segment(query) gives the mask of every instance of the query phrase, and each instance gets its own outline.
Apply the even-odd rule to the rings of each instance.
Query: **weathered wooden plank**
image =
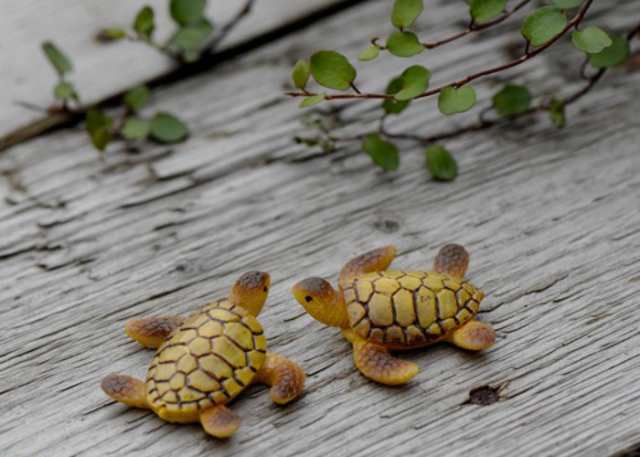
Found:
[[[4,317],[0,323],[0,393],[6,408],[0,419],[0,453],[11,456],[126,455],[331,455],[346,456],[423,454],[497,456],[606,456],[639,442],[640,397],[634,384],[640,373],[637,296],[640,286],[639,127],[634,100],[640,95],[639,74],[617,71],[577,107],[567,130],[557,131],[544,122],[523,129],[495,130],[452,141],[462,172],[457,181],[444,185],[427,180],[419,148],[403,143],[401,171],[381,176],[362,155],[289,163],[309,153],[291,141],[295,134],[312,133],[301,124],[295,103],[278,97],[292,60],[321,46],[355,55],[369,31],[383,28],[388,2],[379,1],[347,13],[246,57],[236,59],[215,72],[165,89],[154,105],[186,114],[195,136],[182,146],[150,148],[137,156],[113,149],[100,161],[80,131],[66,131],[13,148],[0,157],[4,201],[0,202],[0,308]],[[306,396],[287,408],[272,407],[263,388],[254,388],[232,406],[245,419],[240,433],[226,444],[209,439],[195,426],[171,426],[148,413],[126,409],[107,400],[97,386],[107,372],[120,371],[142,376],[151,354],[126,340],[121,328],[128,318],[157,313],[186,313],[225,291],[236,275],[254,267],[273,272],[272,296],[261,318],[269,333],[271,347],[301,362],[309,376]],[[481,318],[494,324],[500,336],[496,348],[478,357],[444,346],[405,355],[424,368],[414,382],[397,390],[366,382],[353,368],[349,348],[336,331],[312,321],[292,299],[288,290],[294,280],[314,274],[335,279],[343,259],[389,241],[399,245],[398,267],[427,267],[439,245],[449,240],[465,243],[473,254],[470,278],[488,292]],[[436,79],[445,79],[488,64],[484,49],[503,47],[509,40],[502,33],[428,58]],[[547,72],[569,62],[569,45],[517,73],[538,87],[574,89],[576,84]],[[390,127],[400,130],[434,131],[445,124],[428,103],[417,103]],[[342,108],[343,133],[365,130],[373,118],[372,104],[354,104]],[[486,407],[464,404],[472,387],[504,384],[502,401]],[[460,5],[446,3],[424,24],[437,35],[458,17]],[[619,2],[609,22],[615,28],[633,23],[633,1]],[[382,87],[386,78],[397,72],[398,61],[385,59],[365,84]],[[479,85],[484,100],[491,90]]]
[[[110,25],[129,26],[139,9],[146,4],[153,6],[157,14],[157,37],[161,42],[169,37],[174,27],[167,11],[167,0],[104,1],[96,0],[62,0],[52,1],[28,0],[5,5],[0,20],[2,35],[0,51],[6,59],[0,69],[0,85],[5,88],[0,94],[0,104],[4,107],[0,115],[0,137],[43,117],[42,113],[19,106],[16,102],[26,102],[46,108],[53,103],[52,90],[56,77],[39,49],[40,42],[52,39],[73,58],[75,68],[72,78],[84,102],[92,103],[118,93],[133,85],[165,73],[175,67],[172,61],[149,47],[138,43],[123,43],[105,46],[97,43],[94,38],[100,29]],[[307,0],[303,2],[289,2],[284,0],[256,1],[252,15],[244,20],[225,40],[222,49],[252,38],[283,25],[293,22],[321,8],[337,3],[337,0]],[[225,25],[243,6],[245,1],[210,1],[208,7],[209,16],[215,19],[217,26]]]

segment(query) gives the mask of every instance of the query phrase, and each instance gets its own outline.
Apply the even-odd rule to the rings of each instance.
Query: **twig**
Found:
[[[212,54],[218,48],[221,43],[234,28],[250,13],[254,6],[256,0],[246,0],[244,7],[227,23],[223,26],[221,30],[217,35],[203,51],[203,53]]]
[[[528,4],[532,0],[523,0],[512,9],[504,12],[501,16],[491,21],[477,25],[472,20],[465,30],[434,42],[425,42],[421,44],[427,49],[433,49],[455,41],[469,34],[487,29],[504,21]]]
[[[566,25],[563,30],[543,45],[527,52],[518,58],[505,64],[486,69],[463,78],[424,92],[414,99],[425,98],[437,94],[447,87],[453,86],[459,88],[477,79],[507,70],[520,65],[532,59],[550,47],[571,30],[579,25],[584,18],[588,10],[592,4],[594,0],[586,0],[578,12]],[[358,94],[329,94],[325,96],[325,100],[367,99],[393,99],[394,95],[375,93],[362,93]],[[286,94],[293,97],[308,96],[318,95],[317,93],[287,92]]]

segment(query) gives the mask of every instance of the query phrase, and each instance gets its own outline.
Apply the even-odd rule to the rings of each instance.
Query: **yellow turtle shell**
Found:
[[[150,365],[146,379],[147,401],[153,411],[163,419],[173,422],[198,422],[200,411],[216,404],[226,404],[250,384],[265,360],[266,342],[262,327],[255,317],[242,308],[234,305],[225,299],[207,306],[202,311],[187,318],[180,328],[160,347]]]
[[[364,338],[391,347],[417,347],[434,342],[444,337],[452,330],[472,319],[478,313],[480,301],[485,297],[483,293],[468,282],[457,280],[448,275],[435,272],[408,272],[392,270],[357,275],[343,291],[351,326],[355,332]]]

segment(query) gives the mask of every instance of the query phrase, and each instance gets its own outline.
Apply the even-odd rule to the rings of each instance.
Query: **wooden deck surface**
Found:
[[[610,457],[640,445],[640,115],[640,72],[629,68],[612,71],[595,91],[571,108],[569,127],[558,131],[544,119],[519,127],[489,130],[446,143],[458,157],[461,173],[454,183],[434,183],[424,169],[422,148],[403,142],[400,171],[382,175],[353,144],[325,158],[293,142],[293,136],[314,133],[301,119],[330,113],[325,106],[305,113],[282,95],[292,62],[320,48],[337,49],[354,59],[369,37],[388,29],[389,0],[364,2],[226,62],[212,71],[156,91],[151,109],[166,109],[180,114],[191,124],[192,138],[182,145],[145,147],[138,155],[113,146],[101,161],[80,126],[34,139],[0,153],[0,400],[0,453],[3,457],[122,456],[339,456]],[[252,387],[231,406],[243,419],[241,431],[226,443],[206,437],[199,426],[169,425],[147,411],[132,410],[108,400],[99,387],[100,379],[114,370],[142,377],[153,354],[128,340],[122,330],[126,319],[154,314],[187,313],[226,292],[238,274],[251,269],[269,270],[275,283],[261,317],[271,348],[299,362],[308,374],[306,395],[286,408],[273,406],[264,387]],[[423,369],[411,383],[401,388],[382,387],[364,379],[353,366],[349,344],[334,330],[312,320],[292,298],[288,289],[298,279],[317,274],[335,280],[343,262],[353,255],[390,242],[400,249],[394,267],[428,268],[437,249],[446,242],[464,243],[473,255],[468,277],[487,293],[480,318],[496,326],[498,345],[483,355],[474,355],[443,345],[405,355]],[[503,60],[518,20],[419,58],[433,70],[435,84]],[[581,59],[567,41],[511,73],[541,90],[578,88],[573,76]],[[396,131],[427,133],[466,121],[467,115],[446,121],[429,101],[418,103],[388,125]],[[433,1],[421,21],[422,34],[435,37],[455,29],[466,8],[462,2]],[[337,104],[338,134],[364,133],[375,124],[376,103]],[[592,20],[622,31],[638,21],[637,1],[596,2]],[[385,57],[365,74],[361,86],[377,90],[407,62]],[[470,391],[485,386],[499,388],[500,400],[486,407],[468,403]],[[495,80],[476,86],[485,102],[496,88]]]

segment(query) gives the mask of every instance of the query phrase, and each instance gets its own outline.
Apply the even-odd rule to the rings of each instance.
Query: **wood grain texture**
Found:
[[[161,42],[169,38],[174,28],[167,9],[168,0],[112,0],[108,2],[100,0],[26,0],[5,5],[0,18],[1,41],[0,50],[4,63],[0,68],[0,105],[4,107],[0,114],[0,137],[43,117],[42,113],[24,108],[15,102],[26,102],[46,108],[54,103],[52,92],[57,77],[40,50],[40,43],[51,39],[73,59],[74,71],[70,78],[75,84],[84,103],[93,103],[123,91],[132,86],[167,72],[175,66],[171,60],[147,46],[137,43],[118,43],[107,45],[97,43],[94,38],[100,29],[109,26],[129,27],[138,10],[147,4],[155,8],[157,27],[155,36]],[[222,49],[250,39],[275,28],[294,21],[314,11],[338,2],[334,0],[306,0],[302,3],[283,0],[257,1],[253,14],[245,19],[225,40]],[[214,18],[216,25],[220,27],[230,20],[244,4],[244,0],[228,1],[217,0],[208,3],[208,17]]]
[[[185,81],[159,93],[151,106],[183,113],[195,134],[186,144],[145,148],[139,155],[114,148],[100,161],[80,130],[68,130],[15,147],[0,156],[0,234],[0,396],[4,406],[0,421],[0,455],[7,456],[318,456],[426,455],[500,457],[567,456],[606,457],[639,443],[640,294],[640,121],[637,115],[640,75],[623,69],[610,73],[600,87],[572,109],[568,128],[556,131],[547,120],[512,128],[491,130],[447,143],[459,160],[461,175],[449,185],[431,181],[424,169],[422,151],[410,143],[401,144],[402,164],[398,173],[380,174],[354,144],[333,157],[304,160],[314,154],[291,141],[294,135],[314,133],[302,123],[297,103],[279,96],[292,61],[322,46],[355,56],[371,34],[387,29],[388,1],[374,1],[222,66],[213,73]],[[142,377],[153,354],[128,340],[122,329],[127,319],[155,314],[186,313],[225,293],[239,273],[252,269],[269,270],[273,279],[272,294],[261,316],[272,349],[299,362],[308,374],[306,396],[285,408],[272,406],[266,388],[253,387],[231,406],[244,420],[239,433],[226,443],[207,438],[198,426],[171,426],[149,412],[129,409],[109,401],[99,389],[100,379],[113,370]],[[496,326],[498,344],[485,355],[471,355],[446,345],[404,355],[423,369],[407,387],[387,388],[370,383],[353,368],[350,348],[337,331],[313,321],[292,298],[288,288],[297,280],[314,274],[335,280],[344,260],[375,247],[394,242],[400,250],[394,267],[428,268],[439,247],[446,242],[464,243],[472,255],[468,277],[487,292],[480,318]],[[484,53],[510,44],[515,22],[443,51],[424,54],[437,84],[504,58]],[[513,74],[542,90],[577,88],[571,77],[580,59],[567,42]],[[389,125],[393,129],[428,133],[466,118],[441,119],[432,101],[416,104]],[[338,104],[339,133],[364,132],[374,124],[376,103]],[[454,24],[465,5],[440,1],[422,23],[423,32],[439,36]],[[592,17],[616,29],[630,26],[638,9],[633,0],[616,2],[615,11],[602,18],[611,3],[600,2]],[[362,75],[362,87],[380,88],[407,63],[388,57]],[[483,385],[501,386],[500,401],[488,406],[467,404],[470,390]],[[483,101],[495,88],[491,83],[476,86]]]

